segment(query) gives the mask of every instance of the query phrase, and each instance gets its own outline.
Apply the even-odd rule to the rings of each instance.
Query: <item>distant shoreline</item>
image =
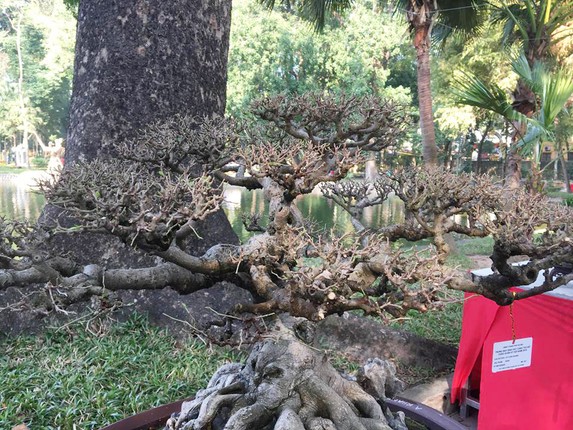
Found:
[[[36,185],[36,181],[40,179],[47,179],[49,176],[45,170],[23,170],[25,171],[12,173],[13,172],[0,172],[0,183],[5,182],[11,182],[18,181],[19,184],[28,186],[29,187],[33,187]]]

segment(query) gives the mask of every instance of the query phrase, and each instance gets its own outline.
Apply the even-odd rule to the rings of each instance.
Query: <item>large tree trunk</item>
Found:
[[[82,0],[79,7],[73,91],[70,109],[70,125],[67,142],[66,161],[89,160],[104,154],[113,154],[115,145],[124,140],[132,138],[149,123],[180,114],[189,114],[200,117],[224,114],[231,10],[231,0],[216,0],[208,2],[197,0],[144,0],[119,2],[112,0]]]
[[[433,118],[431,86],[430,55],[430,39],[431,23],[426,22],[419,26],[416,26],[414,38],[414,44],[417,56],[417,77],[420,118],[420,125],[422,136],[422,145],[424,164],[427,166],[437,166],[438,162],[437,150]]]
[[[118,145],[127,140],[133,139],[149,124],[181,114],[201,118],[224,114],[226,97],[227,61],[231,14],[231,0],[215,0],[208,2],[197,0],[179,0],[165,1],[157,0],[119,1],[111,0],[82,0],[79,5],[73,88],[70,110],[70,124],[67,138],[66,165],[82,160],[88,161],[103,156],[114,156]],[[238,243],[237,238],[224,214],[220,211],[203,222],[197,229],[203,240],[194,241],[190,246],[193,253],[201,253],[216,243]]]

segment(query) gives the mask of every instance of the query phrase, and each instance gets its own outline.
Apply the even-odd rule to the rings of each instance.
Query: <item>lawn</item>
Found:
[[[117,324],[103,330],[99,326],[96,333],[79,324],[51,330],[40,336],[5,339],[0,342],[0,429],[9,429],[23,422],[32,429],[98,429],[106,425],[147,409],[193,395],[198,389],[205,386],[213,372],[224,362],[239,360],[237,354],[227,349],[208,347],[197,340],[179,341],[157,328],[151,327],[144,317],[136,317],[125,323]]]
[[[10,174],[15,175],[30,171],[44,170],[45,172],[45,168],[43,169],[35,169],[21,168],[17,168],[12,166],[8,166],[4,164],[0,164],[0,175],[3,174]]]
[[[19,424],[25,424],[31,429],[76,429],[95,430],[126,417],[151,408],[191,396],[200,388],[204,388],[213,372],[225,362],[240,361],[245,358],[235,351],[217,346],[208,346],[195,339],[177,340],[162,330],[151,326],[144,317],[134,316],[130,321],[113,325],[102,330],[101,326],[88,328],[80,324],[51,329],[43,335],[5,339],[0,341],[0,429],[10,429]],[[458,343],[461,324],[461,304],[447,306],[445,311],[422,314],[412,313],[407,322],[399,327],[433,339],[451,343]],[[357,364],[334,359],[333,365],[346,370],[357,370]],[[424,382],[433,377],[416,369],[408,369],[413,374],[408,376]]]

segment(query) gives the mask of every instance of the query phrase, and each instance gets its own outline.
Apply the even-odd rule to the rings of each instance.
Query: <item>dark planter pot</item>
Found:
[[[387,399],[387,406],[394,412],[399,411],[403,411],[406,416],[424,425],[430,430],[467,430],[467,428],[456,421],[441,413],[425,405],[398,398],[399,399]],[[146,430],[160,428],[163,426],[172,413],[179,412],[182,402],[191,399],[186,399],[155,408],[127,418],[103,428],[100,430]]]
[[[158,428],[162,428],[167,420],[172,414],[181,410],[181,404],[185,401],[191,399],[184,399],[176,402],[154,408],[119,421],[103,428],[100,430],[146,430]]]
[[[468,428],[460,423],[436,410],[425,405],[400,398],[396,398],[394,399],[387,399],[386,402],[391,411],[395,412],[399,411],[403,411],[407,417],[421,424],[423,424],[430,430],[468,430]]]

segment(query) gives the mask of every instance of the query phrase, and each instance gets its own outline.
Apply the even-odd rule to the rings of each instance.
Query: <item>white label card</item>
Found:
[[[493,348],[492,373],[516,369],[531,366],[532,348],[532,337],[527,338],[517,339],[514,341],[506,341],[494,343]]]

